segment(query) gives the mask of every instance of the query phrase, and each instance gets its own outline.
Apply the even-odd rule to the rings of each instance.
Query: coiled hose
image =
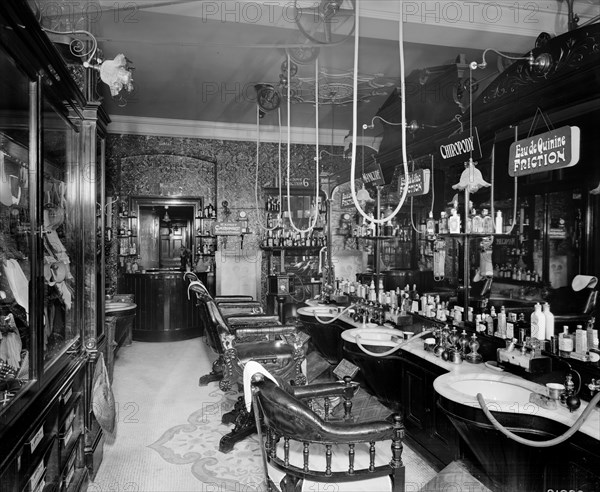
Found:
[[[546,441],[536,441],[523,438],[506,429],[503,425],[498,422],[487,407],[484,399],[481,393],[477,393],[477,399],[484,413],[496,429],[509,438],[519,443],[529,446],[542,448],[555,446],[565,441],[578,431],[581,426],[600,401],[600,391],[591,400],[587,406],[571,428],[570,428],[562,435]]]

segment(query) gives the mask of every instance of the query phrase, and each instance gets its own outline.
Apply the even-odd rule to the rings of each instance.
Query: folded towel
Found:
[[[262,374],[274,382],[279,385],[278,381],[259,363],[254,361],[249,361],[244,365],[243,382],[243,386],[245,403],[247,411],[250,412],[252,403],[252,394],[251,381],[253,376],[258,373]]]
[[[586,288],[594,288],[598,282],[598,278],[594,276],[586,275],[576,275],[572,282],[572,289],[577,292],[582,290]]]
[[[28,297],[29,293],[29,282],[17,260],[13,259],[8,259],[4,266],[4,271],[13,295],[18,304],[24,308],[28,317],[29,301]]]

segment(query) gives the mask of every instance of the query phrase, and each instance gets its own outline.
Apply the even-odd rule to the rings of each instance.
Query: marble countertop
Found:
[[[466,406],[480,407],[475,395],[463,393],[453,388],[451,383],[467,380],[496,381],[512,384],[531,392],[548,396],[548,389],[544,386],[509,373],[500,372],[497,368],[488,367],[485,363],[473,364],[466,361],[456,364],[437,357],[431,351],[425,351],[423,338],[418,334],[399,349],[414,355],[444,369],[448,372],[434,380],[434,388],[440,395]],[[558,403],[556,409],[546,409],[534,403],[513,401],[492,400],[491,411],[528,414],[553,420],[568,426],[573,425],[589,403],[582,401],[579,409],[572,412]],[[315,316],[315,311],[320,318],[329,319],[338,316],[340,310],[335,306],[314,304],[306,308],[298,308],[298,314],[306,316]],[[578,431],[600,441],[600,408],[596,407]],[[343,322],[356,328],[364,327],[368,331],[369,327],[353,320],[343,313],[338,319]],[[379,330],[384,327],[375,325]]]

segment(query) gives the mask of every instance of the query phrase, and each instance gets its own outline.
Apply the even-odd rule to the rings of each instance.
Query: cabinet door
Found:
[[[35,361],[33,334],[31,327],[36,325],[31,307],[33,303],[29,296],[33,261],[32,245],[31,202],[31,186],[35,186],[30,177],[34,165],[30,156],[29,144],[31,133],[30,101],[29,95],[30,81],[16,66],[13,61],[4,51],[0,50],[0,142],[0,358],[0,381],[17,378],[28,381],[37,377]],[[1,413],[19,392],[16,387],[2,394],[4,400],[0,408]]]
[[[80,284],[82,259],[81,228],[81,207],[78,190],[79,174],[77,153],[77,137],[70,123],[45,99],[42,104],[42,154],[40,184],[40,190],[43,221],[42,226],[42,248],[44,285],[42,298],[43,302],[43,331],[40,345],[43,350],[43,366],[45,371],[57,360],[79,339],[80,331],[77,314],[79,302],[77,295],[84,290]]]
[[[412,364],[406,364],[404,370],[403,384],[405,393],[404,394],[405,424],[408,430],[410,427],[410,432],[420,436],[426,437],[429,424],[431,408],[431,399],[428,394],[429,391],[433,391],[433,388],[427,388],[428,379],[424,370]]]

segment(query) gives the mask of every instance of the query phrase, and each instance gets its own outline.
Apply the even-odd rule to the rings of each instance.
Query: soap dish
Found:
[[[485,366],[489,368],[499,372],[503,372],[504,370],[502,367],[498,366],[498,363],[494,361],[486,361],[485,364]]]

